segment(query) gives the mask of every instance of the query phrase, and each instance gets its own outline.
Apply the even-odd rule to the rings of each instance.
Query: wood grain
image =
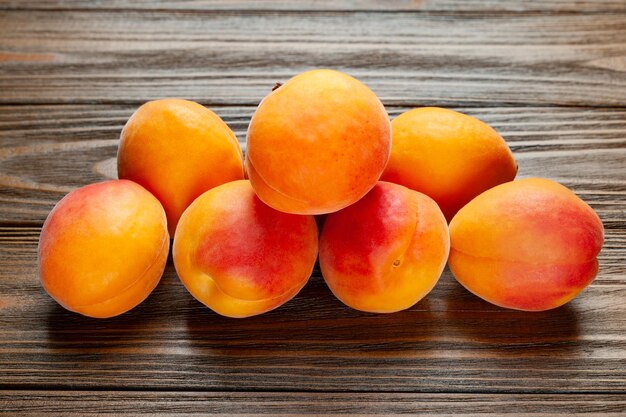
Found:
[[[39,228],[0,228],[0,259],[4,259],[0,278],[0,388],[110,389],[209,390],[387,391],[392,392],[519,392],[529,393],[622,392],[626,383],[626,339],[623,332],[626,319],[626,277],[624,273],[626,230],[609,230],[597,280],[578,298],[561,309],[540,313],[526,313],[500,309],[466,292],[446,270],[436,289],[425,299],[407,311],[389,315],[364,314],[344,307],[328,290],[316,269],[310,282],[296,298],[274,312],[243,320],[226,319],[215,314],[190,297],[176,276],[170,262],[160,285],[144,303],[128,314],[108,320],[89,319],[63,310],[44,293],[37,279],[36,248]]]
[[[587,14],[469,15],[390,13],[381,14],[366,12],[342,13],[268,13],[246,12],[200,13],[174,13],[155,11],[104,11],[52,13],[41,11],[5,11],[0,16],[0,50],[9,53],[0,63],[0,103],[138,103],[152,98],[178,96],[203,101],[213,105],[256,105],[274,84],[312,67],[330,67],[344,70],[363,80],[389,105],[421,105],[425,104],[491,106],[516,105],[624,106],[626,79],[626,19],[619,13]]]
[[[220,415],[237,416],[271,415],[290,416],[315,415],[378,415],[393,416],[406,415],[453,416],[462,417],[490,415],[496,412],[512,417],[544,416],[559,417],[593,416],[610,417],[622,416],[626,408],[626,395],[607,395],[600,401],[597,396],[583,395],[530,395],[440,394],[354,393],[243,393],[221,392],[212,393],[146,392],[113,392],[73,391],[65,392],[43,391],[2,391],[0,395],[0,416],[18,415],[22,417],[49,416],[51,412],[68,417],[97,415],[95,410],[114,410],[116,416],[144,416],[178,415],[193,416]]]
[[[626,2],[619,0],[576,1],[562,0],[400,0],[380,1],[194,0],[174,1],[0,0],[0,391],[0,416],[175,415],[401,415],[626,416],[626,35]],[[115,177],[115,156],[120,129],[137,106],[148,99],[175,96],[197,100],[213,109],[232,127],[243,146],[249,117],[274,84],[310,67],[335,67],[363,79],[382,99],[392,117],[414,106],[431,105],[451,107],[487,121],[506,138],[520,166],[519,176],[545,176],[568,185],[598,212],[607,230],[597,278],[582,295],[562,308],[538,314],[503,310],[468,294],[446,270],[434,291],[410,310],[390,315],[364,314],[345,307],[331,295],[316,267],[309,283],[295,299],[271,313],[239,321],[220,317],[193,299],[179,282],[170,259],[161,283],[146,301],[131,312],[109,320],[88,319],[60,308],[39,286],[37,271],[37,243],[41,225],[54,203],[70,190],[88,183]]]
[[[374,11],[378,12],[401,11],[427,12],[442,11],[458,13],[469,12],[570,12],[582,13],[615,11],[626,12],[626,4],[620,0],[603,0],[587,1],[553,0],[549,1],[541,0],[484,0],[480,1],[466,0],[348,0],[341,1],[327,0],[310,1],[306,0],[195,0],[175,1],[169,0],[156,2],[152,0],[137,0],[130,2],[123,0],[65,0],[61,1],[41,0],[1,0],[0,9],[62,10],[151,10],[192,11],[241,11],[248,10],[313,12],[318,11]]]
[[[125,122],[137,107],[129,105],[23,105],[19,106],[0,106],[0,224],[41,224],[52,207],[63,195],[77,186],[116,177],[115,159],[119,134]],[[489,123],[505,137],[518,160],[520,176],[542,176],[552,178],[571,187],[598,211],[606,227],[623,227],[623,220],[626,216],[626,171],[623,166],[626,155],[626,109],[615,109],[535,107],[513,108],[470,108],[454,107]],[[236,133],[245,148],[245,130],[255,107],[225,106],[213,108]],[[392,106],[388,108],[392,118],[409,108]]]

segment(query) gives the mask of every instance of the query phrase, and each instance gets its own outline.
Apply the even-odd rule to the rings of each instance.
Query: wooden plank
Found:
[[[626,256],[626,230],[607,230],[607,241],[600,258],[600,275],[582,295],[562,308],[542,313],[526,313],[501,309],[478,299],[459,286],[447,270],[433,292],[410,310],[390,315],[365,314],[345,307],[331,295],[316,269],[310,282],[296,298],[273,312],[239,321],[218,316],[193,299],[181,285],[170,262],[161,283],[144,303],[126,315],[107,320],[90,319],[63,310],[44,293],[37,279],[36,248],[39,228],[0,228],[0,388],[95,389],[353,391],[436,392],[598,393],[623,392],[626,385],[626,339],[623,334],[626,322],[626,278],[623,267]]]
[[[20,106],[0,106],[0,224],[41,224],[54,204],[66,193],[79,186],[116,177],[115,159],[119,134],[125,122],[136,107],[132,105],[24,105]],[[505,137],[514,152],[520,167],[519,177],[536,176],[549,177],[570,186],[598,212],[608,228],[621,227],[626,216],[626,172],[623,167],[626,154],[626,109],[558,108],[531,107],[517,108],[455,108],[488,122]],[[255,107],[226,106],[213,108],[234,130],[241,143],[245,148],[245,130]],[[409,108],[389,106],[388,110],[392,118]]]
[[[313,415],[336,415],[340,414],[397,416],[402,415],[456,416],[465,417],[474,416],[505,415],[512,417],[545,416],[560,417],[593,416],[612,417],[622,416],[626,409],[626,395],[599,396],[595,395],[531,395],[457,394],[329,393],[245,393],[223,392],[206,393],[198,392],[122,392],[74,391],[66,392],[44,391],[0,391],[0,416],[17,416],[24,417],[47,416],[51,413],[71,417],[96,415],[104,411],[114,412],[116,416],[131,416],[146,415],[150,416],[173,415],[197,416],[216,415],[241,416],[268,415],[292,416]]]
[[[466,1],[460,0],[311,2],[303,12],[302,3],[273,0],[259,2],[233,1],[135,2],[0,0],[0,111],[0,309],[0,388],[37,390],[0,392],[0,415],[96,415],[105,409],[116,414],[219,413],[233,415],[328,413],[468,415],[509,412],[520,415],[621,415],[625,413],[626,361],[626,270],[626,174],[625,170],[626,4],[622,1]],[[488,121],[506,137],[519,160],[521,176],[548,176],[570,186],[599,212],[607,229],[599,276],[583,295],[561,309],[535,314],[503,310],[477,299],[456,283],[448,270],[432,293],[412,309],[394,315],[371,315],[350,310],[333,298],[316,269],[308,286],[289,304],[265,315],[238,321],[217,316],[191,298],[179,282],[170,261],[161,284],[143,305],[119,318],[96,321],[60,309],[42,290],[37,279],[36,248],[40,225],[54,202],[77,186],[115,176],[114,159],[120,128],[137,104],[153,97],[180,96],[195,99],[213,107],[234,128],[241,141],[254,106],[275,83],[305,69],[322,66],[340,68],[364,80],[381,96],[393,116],[411,106],[427,104],[453,106]]]
[[[330,67],[344,70],[366,81],[389,105],[414,105],[423,104],[488,106],[515,105],[623,106],[626,83],[626,19],[619,13],[594,14],[592,20],[587,14],[529,14],[517,15],[481,13],[466,15],[398,13],[290,13],[274,12],[172,13],[156,11],[105,11],[52,13],[35,11],[4,11],[0,18],[0,104],[40,103],[133,103],[164,96],[179,96],[205,101],[215,105],[255,105],[277,81],[284,81],[298,72],[315,67]]]
[[[99,10],[166,10],[179,11],[183,10],[202,11],[246,10],[285,11],[402,11],[428,12],[439,11],[456,12],[543,12],[574,12],[581,13],[615,11],[626,12],[626,4],[620,0],[575,1],[567,0],[484,0],[480,1],[464,0],[387,0],[383,2],[378,0],[349,0],[345,1],[323,0],[310,1],[302,0],[205,0],[166,1],[138,0],[131,2],[124,0],[95,1],[91,0],[65,0],[61,1],[39,0],[1,0],[0,9],[68,10],[84,9]]]

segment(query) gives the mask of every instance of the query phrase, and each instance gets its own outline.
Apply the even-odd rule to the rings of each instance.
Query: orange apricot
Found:
[[[182,216],[176,231],[173,247],[173,259],[179,277],[190,293],[199,301],[221,315],[232,317],[247,317],[263,313],[278,307],[294,297],[307,282],[316,260],[318,244],[318,230],[313,216],[301,216],[279,212],[264,204],[255,194],[249,181],[243,180],[224,184],[204,193],[189,206]]]
[[[449,239],[447,222],[435,202],[427,196],[399,185],[385,182],[379,182],[368,194],[356,203],[338,212],[328,215],[321,234],[319,259],[323,277],[334,295],[345,304],[355,309],[368,312],[390,313],[409,308],[429,293],[438,281],[446,262],[449,249]]]
[[[297,75],[265,97],[251,119],[247,137],[246,168],[253,187],[260,199],[270,206],[283,212],[301,214],[322,214],[337,211],[357,201],[371,189],[379,178],[389,157],[391,143],[389,118],[381,102],[371,90],[359,81],[343,73],[331,70],[314,70]]]
[[[562,185],[547,179],[528,178],[499,185],[481,194],[460,210],[450,223],[451,243],[449,266],[458,281],[471,292],[485,300],[499,306],[519,310],[540,311],[559,307],[577,296],[596,276],[598,269],[597,256],[603,244],[603,225],[595,212],[571,191]]]
[[[449,222],[459,209],[480,193],[499,184],[513,180],[517,171],[517,166],[512,154],[503,138],[487,124],[473,117],[450,110],[433,107],[412,109],[400,115],[392,121],[392,149],[389,161],[381,179],[399,184],[426,194],[435,200]]]
[[[158,284],[164,269],[169,249],[169,238],[164,210],[158,200],[138,184],[125,180],[114,180],[85,186],[69,193],[54,208],[46,219],[40,237],[38,254],[41,283],[49,295],[66,309],[91,317],[106,318],[124,313],[142,302]]]
[[[218,185],[243,178],[243,156],[235,135],[215,113],[195,102],[178,99],[165,99],[146,102],[131,116],[122,131],[118,155],[118,178],[129,179],[138,183],[154,194],[162,204],[167,215],[169,232],[173,235],[178,221],[184,210],[202,193]]]

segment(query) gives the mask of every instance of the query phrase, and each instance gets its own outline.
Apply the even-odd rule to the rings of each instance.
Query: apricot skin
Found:
[[[242,151],[234,134],[220,118],[210,110],[195,102],[178,99],[165,99],[146,102],[130,118],[122,131],[118,155],[118,178],[130,179],[138,183],[154,194],[162,204],[167,214],[169,233],[173,235],[178,221],[184,210],[197,197],[204,192],[223,183],[244,178]]]
[[[551,180],[536,178],[529,178],[503,184],[484,192],[459,211],[450,224],[451,244],[449,266],[458,281],[471,292],[485,300],[499,306],[518,310],[541,311],[559,307],[577,296],[596,276],[598,269],[597,256],[603,244],[603,225],[595,212],[569,189]]]
[[[138,184],[125,180],[115,180],[89,185],[78,189],[65,196],[53,209],[46,220],[41,233],[38,253],[40,280],[47,293],[66,309],[94,318],[107,318],[124,313],[142,302],[158,284],[164,269],[169,249],[169,238],[164,210],[156,198]]]
[[[181,280],[190,293],[199,301],[219,314],[230,317],[247,317],[263,313],[278,307],[294,297],[307,282],[316,260],[318,245],[318,230],[313,216],[300,216],[279,212],[264,204],[255,194],[249,181],[241,180],[219,186],[201,195],[185,212],[181,218],[174,238],[173,251],[174,264]]]
[[[513,180],[517,171],[517,166],[510,150],[502,137],[488,125],[473,117],[447,109],[432,107],[412,109],[400,115],[392,121],[392,148],[389,161],[381,179],[403,185],[411,189],[424,193],[435,200],[449,222],[457,211],[480,193],[499,184]]]
[[[345,74],[330,70],[313,70],[295,76],[263,99],[251,120],[247,136],[246,168],[253,187],[261,200],[279,211],[298,214],[322,214],[336,211],[357,201],[371,189],[379,178],[388,159],[391,145],[390,124],[387,114],[381,102],[372,91],[359,81]]]
[[[369,193],[355,204],[335,213],[328,215],[320,238],[320,265],[324,279],[335,296],[345,304],[355,309],[368,312],[388,313],[408,309],[430,292],[437,282],[444,268],[449,250],[449,238],[446,220],[434,201],[425,195],[393,183],[379,182]]]

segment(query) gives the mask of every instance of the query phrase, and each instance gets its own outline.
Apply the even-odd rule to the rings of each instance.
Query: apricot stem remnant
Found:
[[[387,112],[377,96],[365,85],[349,75],[334,70],[313,70],[297,75],[283,84],[277,83],[280,93],[266,95],[252,116],[247,133],[246,171],[256,194],[266,204],[275,209],[286,213],[315,215],[335,212],[356,202],[374,187],[383,171],[389,157],[391,145],[391,126]]]

